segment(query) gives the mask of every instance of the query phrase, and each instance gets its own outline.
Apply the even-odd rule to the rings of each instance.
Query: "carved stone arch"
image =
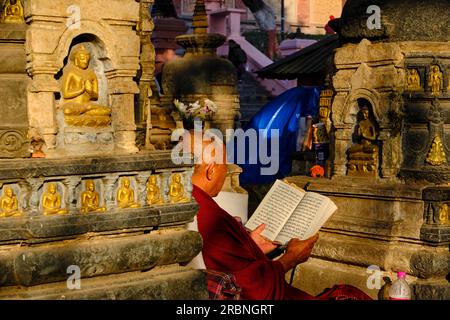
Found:
[[[345,105],[343,115],[343,122],[349,124],[355,124],[356,122],[358,111],[359,113],[358,99],[364,99],[368,101],[371,105],[373,114],[377,123],[380,123],[382,116],[380,113],[381,108],[380,107],[381,99],[379,95],[376,91],[360,88],[353,91],[347,98],[344,105]]]
[[[100,47],[102,47],[101,53],[104,55],[100,58],[103,62],[108,61],[105,64],[105,70],[108,71],[118,69],[118,66],[121,61],[120,56],[118,53],[114,44],[120,40],[116,39],[116,34],[112,31],[110,26],[107,23],[101,22],[100,23],[87,20],[81,20],[81,28],[66,28],[59,39],[59,41],[52,55],[59,69],[64,67],[65,58],[69,55],[69,52],[73,43],[74,39],[89,35],[95,38],[95,40]]]

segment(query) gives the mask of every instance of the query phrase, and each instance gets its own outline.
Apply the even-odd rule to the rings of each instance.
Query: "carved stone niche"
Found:
[[[140,41],[135,29],[139,19],[139,3],[133,0],[101,0],[93,2],[88,0],[73,1],[69,0],[54,1],[38,0],[30,0],[25,3],[25,14],[29,27],[26,40],[27,56],[27,70],[33,81],[28,90],[28,111],[30,126],[36,129],[45,142],[44,151],[48,157],[58,157],[66,155],[82,155],[112,153],[133,153],[138,151],[135,144],[136,129],[134,113],[134,97],[140,90],[133,79],[139,69]],[[98,79],[98,99],[92,94],[88,104],[98,104],[110,108],[111,123],[106,125],[103,121],[101,126],[83,125],[68,125],[63,116],[61,107],[64,100],[61,88],[61,83],[65,69],[70,61],[69,57],[74,47],[83,43],[91,58],[89,67]],[[88,91],[92,93],[92,86],[81,80],[85,85],[78,84],[79,93],[84,90],[84,96]]]
[[[353,133],[352,140],[353,144],[347,151],[348,162],[347,165],[347,175],[351,176],[372,177],[376,177],[377,175],[379,164],[379,155],[378,137],[379,131],[377,123],[374,120],[373,109],[370,103],[365,99],[361,98],[357,100],[359,110],[357,114],[356,125]]]
[[[450,187],[432,187],[423,189],[422,196],[425,203],[424,208],[424,223],[421,229],[421,239],[428,242],[438,245],[445,245],[450,243]]]

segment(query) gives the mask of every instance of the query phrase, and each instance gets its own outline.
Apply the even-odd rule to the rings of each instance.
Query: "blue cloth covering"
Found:
[[[253,129],[257,131],[261,129],[266,130],[265,134],[259,134],[257,146],[250,146],[247,138],[245,145],[245,163],[240,163],[237,157],[238,153],[243,151],[243,146],[236,143],[235,137],[234,152],[228,151],[235,163],[242,167],[243,172],[240,176],[240,181],[241,185],[255,184],[266,184],[285,177],[291,172],[292,166],[291,154],[296,151],[296,144],[299,122],[299,118],[309,115],[315,117],[318,112],[318,106],[321,88],[319,87],[297,87],[288,90],[264,106],[251,120],[244,130]],[[279,129],[279,168],[275,173],[267,175],[261,173],[261,169],[270,167],[272,165],[266,160],[276,156],[272,147],[272,134],[271,129]],[[263,146],[266,139],[269,157],[265,160],[259,156],[254,155],[255,149],[258,153],[267,154]]]

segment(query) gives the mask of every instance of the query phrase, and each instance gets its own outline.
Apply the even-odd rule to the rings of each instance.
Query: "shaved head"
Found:
[[[226,147],[222,140],[218,136],[211,133],[210,132],[204,133],[198,130],[193,130],[186,132],[183,136],[183,150],[189,150],[195,156],[195,166],[192,178],[192,183],[204,191],[212,197],[215,197],[220,191],[224,183],[227,174],[226,153]]]

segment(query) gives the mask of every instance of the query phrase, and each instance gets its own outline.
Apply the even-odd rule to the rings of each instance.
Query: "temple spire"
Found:
[[[196,34],[206,34],[207,32],[208,25],[207,16],[205,5],[205,1],[203,0],[197,0],[195,6],[193,17],[193,21],[192,25],[194,29],[193,33]]]

